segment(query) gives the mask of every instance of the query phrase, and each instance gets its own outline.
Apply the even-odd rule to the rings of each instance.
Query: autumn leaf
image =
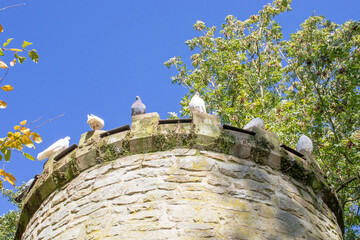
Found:
[[[28,46],[32,44],[32,43],[25,41],[23,41],[22,48],[26,48]]]
[[[21,133],[19,132],[15,132],[14,136],[17,138],[19,138],[21,135]]]
[[[5,85],[1,87],[2,90],[7,91],[12,91],[13,89],[14,88],[10,85]]]
[[[21,49],[11,48],[8,50],[15,52],[21,52],[24,50]]]
[[[21,128],[19,127],[21,126],[17,125],[13,127],[15,128],[14,129],[17,131]]]
[[[26,147],[30,148],[34,147],[32,140],[26,135],[23,135],[21,139],[21,141]]]
[[[4,30],[2,25],[0,23],[0,33],[4,31],[2,30]]]
[[[13,66],[15,65],[16,61],[16,60],[15,58],[14,60],[10,62],[10,66],[14,67]]]
[[[1,100],[0,101],[0,108],[4,109],[5,108],[7,107],[7,103]]]
[[[7,69],[8,67],[6,63],[2,61],[0,61],[0,68]]]
[[[7,46],[13,39],[14,38],[9,38],[4,44],[3,42],[3,47]]]
[[[37,133],[32,133],[33,141],[36,143],[41,143],[42,141],[42,140],[41,136]]]
[[[29,137],[30,133],[30,129],[29,129],[25,127],[21,127],[20,131],[24,134],[28,135]]]
[[[20,125],[25,125],[27,122],[27,120],[24,120],[20,122]]]

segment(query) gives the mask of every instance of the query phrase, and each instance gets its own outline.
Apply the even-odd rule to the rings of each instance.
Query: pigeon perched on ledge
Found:
[[[37,155],[37,159],[41,161],[47,158],[49,158],[53,155],[62,151],[69,147],[69,143],[70,137],[68,137],[68,136],[64,138],[59,140],[54,143],[49,147],[45,150]]]
[[[200,98],[199,93],[200,92],[196,92],[194,96],[191,99],[189,103],[189,108],[191,113],[196,112],[202,113],[206,113],[206,109],[204,101]]]
[[[22,191],[15,199],[15,201],[19,203],[24,199],[25,199],[27,195],[30,190],[34,185],[38,178],[39,180],[40,176],[40,174],[39,176],[38,174],[33,177],[35,178],[30,179],[25,185],[24,189]]]
[[[88,115],[87,116],[88,119],[87,122],[90,126],[91,129],[96,130],[101,130],[104,126],[104,120],[92,114]]]
[[[310,138],[303,134],[299,139],[298,143],[297,144],[296,148],[298,152],[301,152],[302,150],[308,152],[308,153],[312,153],[313,148],[313,144]]]
[[[264,129],[265,125],[263,120],[260,118],[255,118],[253,119],[243,127],[243,129],[248,130],[253,127],[255,127],[255,126],[259,128]]]
[[[142,103],[141,98],[138,96],[136,96],[136,101],[132,104],[131,109],[131,115],[134,116],[142,114],[145,114],[146,110],[146,106]]]

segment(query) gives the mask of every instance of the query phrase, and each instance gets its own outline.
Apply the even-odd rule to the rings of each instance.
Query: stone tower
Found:
[[[78,147],[74,146],[46,162],[41,177],[29,193],[24,203],[15,239],[155,239],[342,239],[343,225],[342,211],[338,199],[325,180],[319,167],[311,156],[299,153],[279,143],[275,134],[256,127],[249,131],[225,125],[221,126],[219,117],[207,114],[194,114],[192,119],[172,120],[161,120],[156,112],[133,117],[131,128],[126,126],[105,132],[90,132],[83,134]]]

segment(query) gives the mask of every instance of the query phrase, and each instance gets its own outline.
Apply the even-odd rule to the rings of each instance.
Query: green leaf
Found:
[[[4,56],[4,54],[1,48],[0,50],[0,56]]]
[[[3,42],[3,47],[7,46],[13,39],[14,38],[9,38],[4,44]]]
[[[9,161],[11,156],[11,150],[10,149],[6,149],[4,155],[6,161]]]
[[[25,48],[30,45],[34,43],[31,43],[24,40],[22,46],[22,48]]]
[[[2,160],[3,156],[1,154],[0,157],[0,162]]]
[[[35,161],[35,158],[29,154],[28,153],[24,153],[24,156],[29,159],[33,161]]]
[[[29,56],[36,64],[38,61],[39,57],[36,51],[35,50],[34,48],[33,50],[29,52]]]
[[[14,56],[16,56],[14,57],[19,60],[18,61],[21,65],[26,59],[26,57],[21,57],[15,52]]]

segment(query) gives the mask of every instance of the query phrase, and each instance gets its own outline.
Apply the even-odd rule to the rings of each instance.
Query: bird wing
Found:
[[[37,157],[40,161],[45,159],[51,157],[52,153],[53,154],[61,148],[62,148],[67,145],[68,147],[69,143],[68,141],[64,139],[60,139],[54,143],[46,149],[43,152],[39,153]]]

